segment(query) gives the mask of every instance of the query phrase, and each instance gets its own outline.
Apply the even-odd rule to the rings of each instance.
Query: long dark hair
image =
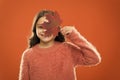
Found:
[[[37,37],[36,32],[36,24],[39,19],[40,18],[44,16],[46,14],[54,14],[54,11],[48,10],[43,10],[39,12],[35,17],[33,21],[32,29],[33,28],[32,30],[33,34],[31,38],[29,40],[29,48],[30,48],[39,43],[40,43],[40,39]],[[58,36],[55,37],[55,41],[62,42],[66,41],[65,40],[65,39],[62,33],[60,32],[58,32]]]

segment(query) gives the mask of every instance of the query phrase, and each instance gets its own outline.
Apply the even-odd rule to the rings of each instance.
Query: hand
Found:
[[[66,26],[62,28],[61,29],[61,33],[65,36],[70,34],[73,30],[74,28],[75,30],[74,26]]]

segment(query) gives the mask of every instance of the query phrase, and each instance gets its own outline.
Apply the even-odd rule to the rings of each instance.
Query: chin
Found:
[[[43,39],[39,40],[43,42],[46,43],[53,41],[53,39],[45,40],[47,39]]]
[[[45,43],[52,41],[54,38],[55,37],[51,36],[49,37],[40,37],[40,40]]]

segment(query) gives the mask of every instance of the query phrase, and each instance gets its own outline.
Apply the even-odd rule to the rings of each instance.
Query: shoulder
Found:
[[[25,49],[23,52],[24,55],[29,55],[33,53],[34,51],[35,50],[36,50],[38,45],[36,43],[36,45],[30,48]]]
[[[30,55],[32,52],[32,48],[27,48],[27,49],[23,51],[22,57],[26,57],[30,56]]]

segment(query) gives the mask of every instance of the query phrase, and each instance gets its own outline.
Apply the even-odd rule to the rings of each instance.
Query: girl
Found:
[[[76,80],[75,73],[75,67],[79,65],[82,66],[91,66],[100,63],[101,59],[99,54],[95,47],[86,40],[73,26],[66,26],[62,28],[60,28],[61,20],[57,12],[56,12],[49,10],[42,10],[44,11],[40,11],[35,18],[33,24],[33,35],[30,39],[29,48],[25,50],[22,56],[20,68],[19,80]],[[64,40],[66,39],[65,38],[70,40],[69,42]]]

